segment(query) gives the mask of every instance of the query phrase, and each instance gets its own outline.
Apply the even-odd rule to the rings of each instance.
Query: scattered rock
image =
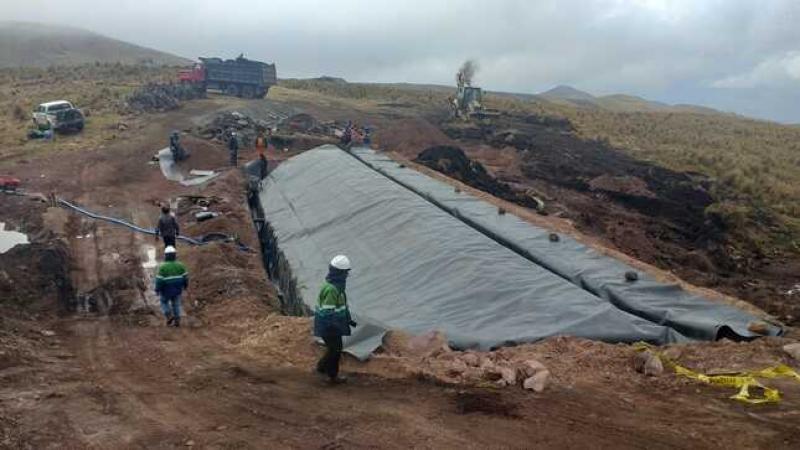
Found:
[[[782,349],[795,360],[800,361],[800,343],[794,343],[788,344],[783,346]]]
[[[558,234],[554,233],[550,233],[549,236],[549,240],[552,242],[559,242],[560,240],[560,238]]]
[[[634,271],[626,271],[625,274],[625,280],[629,282],[633,282],[638,280],[639,278],[638,273]]]
[[[549,370],[543,370],[526,379],[523,383],[523,388],[529,390],[539,393],[543,392],[547,385],[548,385],[550,374]]]
[[[453,377],[457,377],[463,374],[467,369],[467,365],[461,360],[456,359],[450,362],[447,366],[446,372],[448,376]]]
[[[547,370],[546,366],[540,362],[536,360],[528,360],[518,366],[517,371],[519,373],[519,377],[525,379],[531,377],[537,373],[543,371]]]
[[[469,366],[474,367],[478,367],[480,364],[480,360],[476,354],[472,353],[465,353],[461,358],[464,363]]]
[[[53,331],[49,330],[41,330],[40,332],[43,336],[50,337],[54,336],[57,334]]]
[[[187,447],[193,447],[195,444],[196,443],[192,440],[188,440],[183,444]]]
[[[507,385],[512,386],[517,384],[517,374],[515,370],[507,367],[503,367],[499,369],[503,382]]]
[[[663,373],[663,364],[660,358],[654,353],[648,350],[636,354],[634,358],[634,367],[636,371],[642,373],[647,376],[656,376]]]

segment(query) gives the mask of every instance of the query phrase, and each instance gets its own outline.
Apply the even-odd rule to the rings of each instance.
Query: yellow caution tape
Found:
[[[672,367],[677,375],[684,376],[708,384],[719,386],[738,388],[739,392],[729,398],[749,404],[776,403],[782,398],[780,392],[776,389],[765,386],[759,382],[756,378],[773,378],[784,377],[793,378],[800,383],[800,375],[793,369],[785,365],[780,365],[763,369],[758,371],[738,372],[722,375],[708,375],[699,373],[675,363],[661,353],[654,351],[650,345],[645,343],[638,343],[633,346],[636,351],[642,351],[649,350],[656,354],[667,366]],[[763,393],[759,396],[753,396],[750,392],[751,387],[758,389]]]

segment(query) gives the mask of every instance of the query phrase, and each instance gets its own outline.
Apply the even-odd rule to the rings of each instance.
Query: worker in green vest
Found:
[[[167,320],[167,326],[180,327],[181,305],[181,295],[184,289],[188,288],[188,272],[185,266],[181,262],[176,260],[176,249],[172,246],[167,246],[164,251],[165,261],[158,268],[155,283],[155,291],[160,297],[160,302],[162,310]]]
[[[347,302],[347,297],[345,291],[347,277],[351,268],[349,259],[344,255],[338,255],[331,260],[328,273],[319,294],[314,317],[314,335],[321,338],[325,343],[326,351],[317,364],[316,372],[327,377],[330,384],[339,384],[345,382],[346,378],[339,375],[339,366],[343,344],[342,337],[351,335],[351,327],[357,326],[351,317]]]

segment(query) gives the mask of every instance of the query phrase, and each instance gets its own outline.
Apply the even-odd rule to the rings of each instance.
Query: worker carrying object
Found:
[[[179,234],[179,226],[176,218],[171,213],[169,204],[165,204],[161,206],[161,214],[158,220],[157,226],[155,230],[155,237],[157,242],[159,235],[163,240],[165,248],[167,247],[176,245],[176,238]]]
[[[181,305],[181,295],[184,289],[188,288],[188,274],[187,270],[183,264],[177,260],[175,247],[169,246],[164,250],[165,261],[159,265],[155,281],[155,291],[160,297],[161,309],[167,320],[167,326],[180,327]]]
[[[239,146],[236,132],[231,132],[229,141],[228,142],[228,146],[230,154],[230,162],[231,166],[237,166],[238,158],[238,152]]]
[[[343,344],[342,337],[351,335],[351,327],[357,327],[356,323],[352,320],[348,306],[345,290],[346,280],[351,267],[349,259],[343,255],[337,255],[330,261],[329,272],[319,294],[314,317],[314,335],[323,339],[326,346],[326,351],[317,364],[316,372],[327,377],[329,382],[335,384],[346,382],[346,378],[339,376],[339,366]]]

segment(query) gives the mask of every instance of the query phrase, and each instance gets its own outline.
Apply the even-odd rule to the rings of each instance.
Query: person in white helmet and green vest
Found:
[[[347,277],[351,268],[350,260],[344,255],[336,255],[329,264],[329,270],[319,294],[314,317],[314,335],[321,338],[325,342],[326,350],[316,366],[316,372],[327,377],[330,382],[334,384],[345,382],[345,378],[339,375],[339,365],[343,346],[342,337],[351,335],[351,327],[358,326],[352,319],[348,306],[345,290]]]
[[[184,289],[188,288],[188,272],[185,266],[181,262],[176,259],[176,249],[172,246],[167,246],[164,252],[165,260],[158,268],[155,281],[155,291],[160,297],[161,308],[167,320],[167,326],[180,327],[181,305],[181,295]]]

